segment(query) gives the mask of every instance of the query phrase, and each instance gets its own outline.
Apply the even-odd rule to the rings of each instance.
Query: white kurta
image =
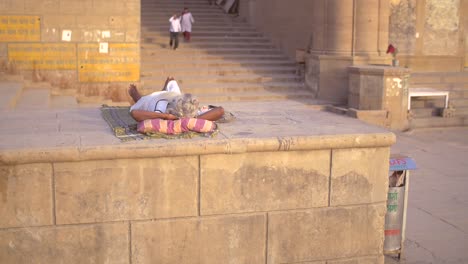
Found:
[[[182,32],[191,32],[192,30],[192,25],[195,21],[191,13],[189,12],[182,15],[181,20]]]
[[[171,17],[169,20],[170,24],[170,32],[181,32],[181,29],[180,18],[175,18]]]
[[[165,91],[158,91],[146,96],[141,97],[135,104],[131,106],[130,111],[137,110],[142,110],[146,111],[155,112],[165,113],[168,104],[170,100],[176,96],[181,95],[180,88],[175,80],[171,80],[167,85]]]

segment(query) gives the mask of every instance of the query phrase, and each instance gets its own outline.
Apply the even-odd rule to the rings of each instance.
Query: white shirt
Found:
[[[176,81],[174,80],[168,82],[165,91],[158,91],[146,96],[141,97],[135,104],[131,106],[130,111],[137,110],[141,110],[153,112],[165,113],[168,104],[171,99],[181,94],[180,89]]]
[[[184,32],[191,32],[192,30],[192,23],[194,23],[195,22],[193,17],[191,13],[189,12],[184,14],[183,14],[181,18],[181,24],[183,33]]]
[[[169,19],[170,25],[170,32],[181,32],[181,28],[180,17],[176,18],[172,17]]]

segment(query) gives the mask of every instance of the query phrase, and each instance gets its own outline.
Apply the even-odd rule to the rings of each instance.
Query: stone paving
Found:
[[[387,257],[386,264],[402,263],[407,264],[468,264],[468,194],[467,190],[468,184],[468,127],[457,127],[455,128],[422,129],[403,133],[397,133],[397,142],[392,148],[392,153],[401,153],[411,156],[416,162],[418,169],[411,172],[410,181],[406,235],[407,239],[404,248],[405,252],[400,262]]]

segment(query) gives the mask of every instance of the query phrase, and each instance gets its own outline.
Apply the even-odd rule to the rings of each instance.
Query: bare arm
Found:
[[[154,112],[141,110],[134,110],[130,112],[131,116],[137,121],[139,122],[142,121],[149,119],[155,119],[160,118],[158,119],[174,120],[178,119],[177,117],[171,114],[165,113]]]
[[[224,114],[224,110],[223,107],[219,107],[216,107],[198,116],[197,117],[197,118],[212,121],[216,121],[220,119]]]

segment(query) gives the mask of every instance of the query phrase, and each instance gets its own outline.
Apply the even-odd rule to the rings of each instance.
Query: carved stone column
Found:
[[[306,85],[315,92],[317,98],[334,101],[340,104],[346,104],[348,95],[348,74],[347,67],[354,65],[381,64],[390,64],[390,57],[385,54],[388,43],[388,28],[389,0],[328,0],[323,7],[325,16],[323,20],[323,42],[322,47],[315,46],[309,51],[310,55],[306,57]]]

